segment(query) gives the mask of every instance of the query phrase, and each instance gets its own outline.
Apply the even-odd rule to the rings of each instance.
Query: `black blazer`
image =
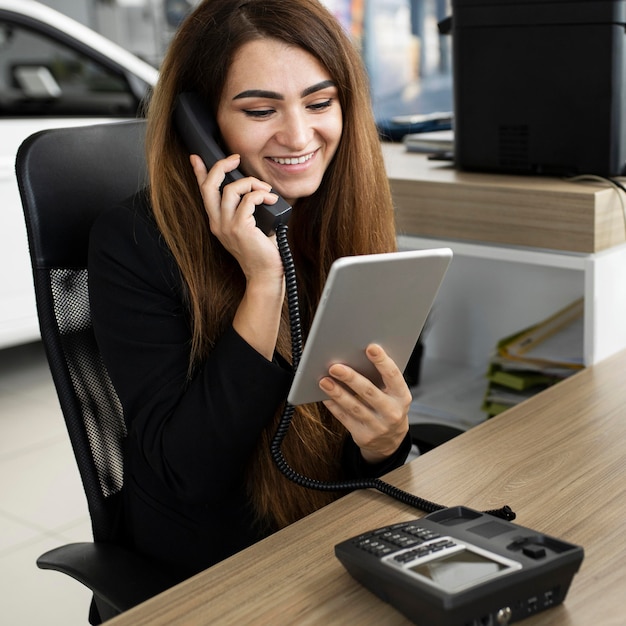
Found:
[[[125,454],[123,535],[130,547],[170,564],[184,579],[260,539],[264,534],[254,523],[244,487],[245,467],[264,427],[285,400],[292,378],[291,372],[261,356],[230,327],[218,341],[209,356],[190,382],[187,378],[191,335],[189,317],[179,271],[153,220],[144,193],[102,214],[92,229],[89,253],[89,286],[94,330],[106,365],[121,401],[129,430]],[[343,457],[344,471],[348,477],[381,475],[404,462],[411,446],[408,436],[396,454],[378,466],[366,465],[351,438],[346,444]]]

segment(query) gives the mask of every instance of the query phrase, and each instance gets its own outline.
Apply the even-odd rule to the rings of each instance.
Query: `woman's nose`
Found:
[[[313,132],[311,127],[307,121],[306,116],[300,113],[291,113],[285,116],[283,123],[281,127],[276,134],[276,138],[279,143],[293,151],[301,150],[307,147],[312,136]]]

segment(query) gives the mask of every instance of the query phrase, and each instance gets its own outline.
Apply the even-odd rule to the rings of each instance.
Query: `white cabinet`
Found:
[[[399,215],[399,245],[402,250],[446,246],[452,248],[454,257],[438,296],[425,333],[425,351],[421,383],[415,393],[415,422],[429,416],[470,426],[486,418],[480,407],[487,383],[485,376],[487,366],[498,340],[539,322],[580,297],[584,297],[583,363],[592,365],[626,348],[626,244],[624,240],[624,217],[616,190],[600,186],[579,186],[570,194],[563,185],[575,184],[555,180],[554,189],[549,189],[549,179],[459,173],[450,168],[427,164],[421,155],[408,154],[398,145],[386,145],[385,156]],[[451,238],[441,237],[441,224],[449,220],[453,212],[457,225]],[[571,197],[578,197],[578,224],[574,226],[567,212]],[[567,251],[567,228],[580,231],[575,239],[577,251]],[[546,248],[546,228],[541,227],[547,221],[555,236],[555,249]],[[537,223],[542,246],[535,246],[530,215]],[[491,240],[478,240],[478,232],[485,238],[488,214],[492,215]],[[581,226],[586,219],[593,232],[584,240]],[[553,209],[559,206],[565,225],[561,229]],[[526,245],[519,245],[520,231],[528,232]],[[520,228],[516,232],[511,225],[513,219],[520,220]],[[507,186],[511,200],[507,207]],[[547,193],[553,194],[546,203]]]
[[[482,366],[498,340],[539,321],[582,296],[585,300],[583,354],[585,366],[604,359],[626,347],[626,244],[593,254],[569,254],[400,235],[399,244],[402,249],[418,249],[444,245],[454,249],[454,258],[439,294],[433,311],[430,330],[426,335],[431,356],[451,362]]]

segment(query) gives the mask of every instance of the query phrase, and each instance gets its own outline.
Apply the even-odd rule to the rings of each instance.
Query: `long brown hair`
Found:
[[[192,330],[190,372],[205,358],[226,326],[231,323],[246,286],[238,264],[210,232],[207,218],[187,153],[172,127],[172,113],[178,92],[196,90],[215,114],[234,53],[245,43],[259,38],[273,38],[306,50],[324,66],[336,84],[343,115],[343,131],[340,144],[318,190],[312,196],[296,201],[289,224],[289,239],[297,270],[302,321],[305,332],[309,327],[332,261],[341,256],[394,250],[396,245],[393,207],[376,129],[371,112],[367,79],[358,53],[334,17],[316,0],[204,0],[180,26],[161,67],[160,79],[151,100],[148,118],[147,151],[152,206],[157,223],[179,267],[186,287]],[[269,446],[276,422],[266,426],[247,471],[249,495],[260,520],[277,529],[330,502],[336,495],[306,490],[284,479],[272,461]],[[296,470],[321,480],[340,479],[340,458],[346,435],[345,429],[320,405],[298,407],[282,449],[287,460]],[[285,307],[276,350],[289,361],[291,357],[289,326]]]

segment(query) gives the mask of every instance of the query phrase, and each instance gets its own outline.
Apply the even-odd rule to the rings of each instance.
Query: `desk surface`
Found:
[[[626,507],[626,352],[585,370],[520,405],[454,439],[388,475],[387,481],[427,499],[449,506],[460,504],[481,510],[509,504],[517,514],[517,523],[585,547],[585,557],[564,604],[521,622],[529,626],[617,626],[625,623],[623,613],[626,567],[625,511]],[[424,514],[374,491],[359,491],[344,498],[115,619],[110,625],[243,624],[371,624],[406,625],[406,618],[352,580],[334,556],[334,544],[359,533],[396,522],[418,518]]]
[[[607,183],[598,181],[576,182],[550,177],[479,173],[458,171],[448,162],[429,161],[425,155],[407,152],[402,144],[383,143],[383,152],[397,211],[398,227],[401,234],[477,241],[585,253],[593,253],[624,243],[626,239],[625,213],[618,192]]]

